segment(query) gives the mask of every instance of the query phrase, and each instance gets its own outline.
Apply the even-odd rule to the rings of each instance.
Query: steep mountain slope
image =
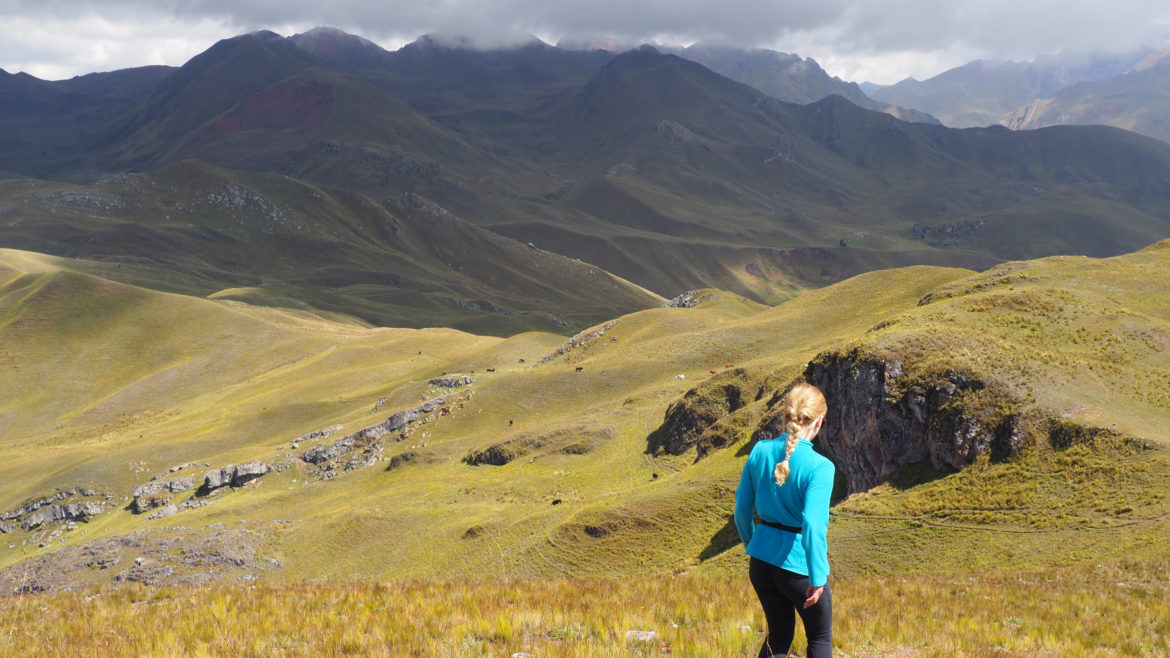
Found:
[[[679,56],[699,63],[722,75],[755,88],[779,100],[796,104],[806,104],[818,101],[830,95],[838,95],[863,108],[887,113],[904,120],[914,122],[938,123],[937,119],[925,113],[875,101],[864,93],[858,85],[827,75],[813,59],[765,49],[748,50],[710,44],[697,43],[676,52]]]
[[[378,202],[414,193],[472,224],[536,247],[594,264],[665,297],[711,285],[769,303],[877,267],[940,263],[983,268],[1002,260],[1060,253],[1114,255],[1166,236],[1170,202],[1162,182],[1170,154],[1165,145],[1116,130],[1094,128],[1016,133],[993,130],[957,130],[902,121],[862,109],[835,95],[806,106],[789,105],[687,60],[645,48],[620,55],[560,50],[540,43],[484,53],[426,38],[393,54],[337,32],[284,39],[263,32],[225,40],[178,70],[111,120],[89,125],[93,138],[63,156],[91,179],[137,167],[153,171],[193,157],[228,169],[276,172],[325,188],[353,191]],[[0,244],[74,255],[59,245],[83,242],[70,223],[56,225],[65,233],[38,241],[6,241],[13,228],[0,223]],[[35,176],[43,161],[27,149],[13,165]],[[126,243],[123,257],[150,258],[132,243]],[[494,274],[467,271],[483,284]],[[382,280],[401,274],[385,265]]]
[[[739,469],[752,440],[767,435],[777,412],[775,394],[800,375],[824,387],[833,413],[820,442],[843,476],[830,537],[835,574],[887,574],[1051,565],[1090,566],[1121,550],[1136,560],[1167,557],[1165,543],[1149,539],[1166,530],[1170,451],[1164,415],[1170,400],[1166,242],[1138,253],[1105,260],[1062,257],[1006,264],[988,272],[919,267],[866,274],[768,309],[716,290],[695,294],[690,308],[657,308],[617,318],[566,341],[547,333],[488,339],[449,330],[369,329],[298,313],[149,292],[78,273],[68,261],[12,250],[0,255],[0,385],[9,393],[0,404],[0,517],[6,525],[0,556],[2,586],[55,588],[69,582],[111,582],[114,577],[160,583],[261,574],[279,580],[467,575],[624,575],[743,567],[728,520]],[[219,536],[234,547],[216,563],[202,541]]]
[[[1164,141],[1170,141],[1170,124],[1166,110],[1170,103],[1170,61],[1163,59],[1152,66],[1104,80],[1087,82],[1065,88],[1049,98],[1041,99],[1015,111],[1006,118],[1005,125],[1013,129],[1024,130],[1056,125],[1108,125],[1132,131]]]
[[[81,76],[60,82],[43,81],[23,73],[12,75],[0,70],[0,120],[4,128],[0,132],[0,178],[27,176],[63,178],[91,175],[95,167],[103,168],[108,165],[100,155],[100,142],[104,129],[102,125],[136,102],[172,73],[173,68],[154,66]]]
[[[975,127],[1003,123],[1008,115],[1038,99],[1046,98],[1066,87],[1088,81],[1102,81],[1122,74],[1141,60],[1150,51],[1138,50],[1129,53],[1088,55],[1062,54],[1041,57],[1030,63],[978,60],[950,70],[924,81],[908,79],[891,86],[875,89],[868,94],[873,99],[927,112],[951,127]]]
[[[0,182],[5,204],[5,244],[27,248],[46,248],[63,255],[97,260],[105,276],[158,289],[249,300],[253,302],[346,313],[373,323],[416,327],[437,325],[473,328],[481,333],[512,334],[530,327],[561,331],[583,327],[613,315],[661,304],[662,299],[591,265],[527,246],[466,223],[444,209],[411,193],[377,201],[348,191],[334,190],[271,174],[249,174],[213,168],[197,161],[186,161],[151,174],[126,175],[85,187],[34,181]]]

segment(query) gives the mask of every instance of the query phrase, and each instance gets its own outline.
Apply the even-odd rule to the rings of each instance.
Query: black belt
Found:
[[[799,534],[802,532],[801,528],[768,521],[761,519],[760,523],[767,526],[781,530],[787,531],[795,534]]]

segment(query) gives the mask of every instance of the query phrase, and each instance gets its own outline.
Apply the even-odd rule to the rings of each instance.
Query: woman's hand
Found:
[[[824,586],[816,587],[810,587],[806,590],[806,599],[803,606],[806,609],[816,605],[824,590]]]

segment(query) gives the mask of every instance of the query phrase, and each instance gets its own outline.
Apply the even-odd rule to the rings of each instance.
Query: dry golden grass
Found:
[[[493,580],[460,578],[339,585],[239,585],[185,589],[129,588],[0,598],[0,653],[7,656],[341,656],[508,656],[521,651],[536,656],[754,656],[763,638],[763,617],[745,574],[737,576],[604,579]],[[1166,655],[1170,650],[1170,563],[1005,574],[923,575],[892,579],[833,579],[835,647],[839,656],[1068,656],[1072,655],[1123,656]],[[802,656],[805,644],[799,625],[793,651]],[[630,631],[653,631],[651,640],[637,639]]]

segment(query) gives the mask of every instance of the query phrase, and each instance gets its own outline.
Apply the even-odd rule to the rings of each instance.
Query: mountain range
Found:
[[[1067,253],[1107,256],[1138,248],[1167,235],[1169,147],[1159,142],[1114,129],[1060,127],[1034,131],[958,130],[866,110],[835,94],[805,105],[790,104],[689,60],[646,47],[623,53],[563,50],[540,42],[485,52],[427,36],[393,53],[337,30],[319,29],[287,39],[266,31],[223,40],[178,69],[148,67],[52,83],[7,73],[0,84],[0,169],[6,176],[0,245],[141,267],[126,281],[173,290],[175,268],[201,272],[184,283],[204,295],[247,288],[252,301],[313,304],[391,325],[446,324],[506,333],[534,327],[523,313],[539,306],[517,303],[535,279],[519,272],[478,270],[478,248],[468,245],[460,262],[411,251],[378,244],[360,258],[339,237],[325,250],[318,236],[298,234],[287,239],[308,247],[307,273],[217,264],[228,239],[206,233],[221,221],[212,205],[168,218],[157,197],[90,206],[62,217],[44,198],[102,197],[117,185],[147,188],[180,170],[195,190],[246,189],[258,200],[238,206],[251,223],[270,222],[274,207],[295,213],[273,188],[293,179],[324,196],[348,199],[331,206],[332,220],[355,225],[357,207],[382,207],[400,222],[404,203],[490,232],[458,231],[464,241],[507,239],[510,251],[538,250],[585,262],[587,271],[612,273],[641,290],[600,305],[586,292],[567,292],[543,320],[569,333],[617,310],[627,311],[688,289],[713,285],[769,304],[870,269],[913,264],[956,264],[981,268],[1008,259]],[[183,246],[183,255],[126,239],[91,240],[94,231],[127,236],[147,233]],[[264,245],[237,232],[239,262],[262,262]],[[566,285],[592,286],[588,276]],[[462,324],[447,312],[470,314]]]
[[[1026,130],[1058,125],[1107,125],[1135,132],[1164,141],[1170,140],[1170,133],[1165,124],[1167,79],[1166,49],[1141,48],[1118,54],[1080,54],[1064,53],[1041,57],[1032,62],[988,61],[979,60],[947,71],[924,81],[908,79],[891,86],[866,84],[861,86],[872,98],[932,113],[950,127],[973,127],[1000,124],[1016,130]]]
[[[1010,128],[1023,130],[1061,124],[1079,125],[1101,124],[1114,126],[1170,142],[1170,125],[1167,121],[1165,109],[1170,101],[1170,59],[1150,56],[1124,74],[1104,79],[1088,81],[1066,87],[1048,97],[1038,99],[1010,114],[1004,123]]]

